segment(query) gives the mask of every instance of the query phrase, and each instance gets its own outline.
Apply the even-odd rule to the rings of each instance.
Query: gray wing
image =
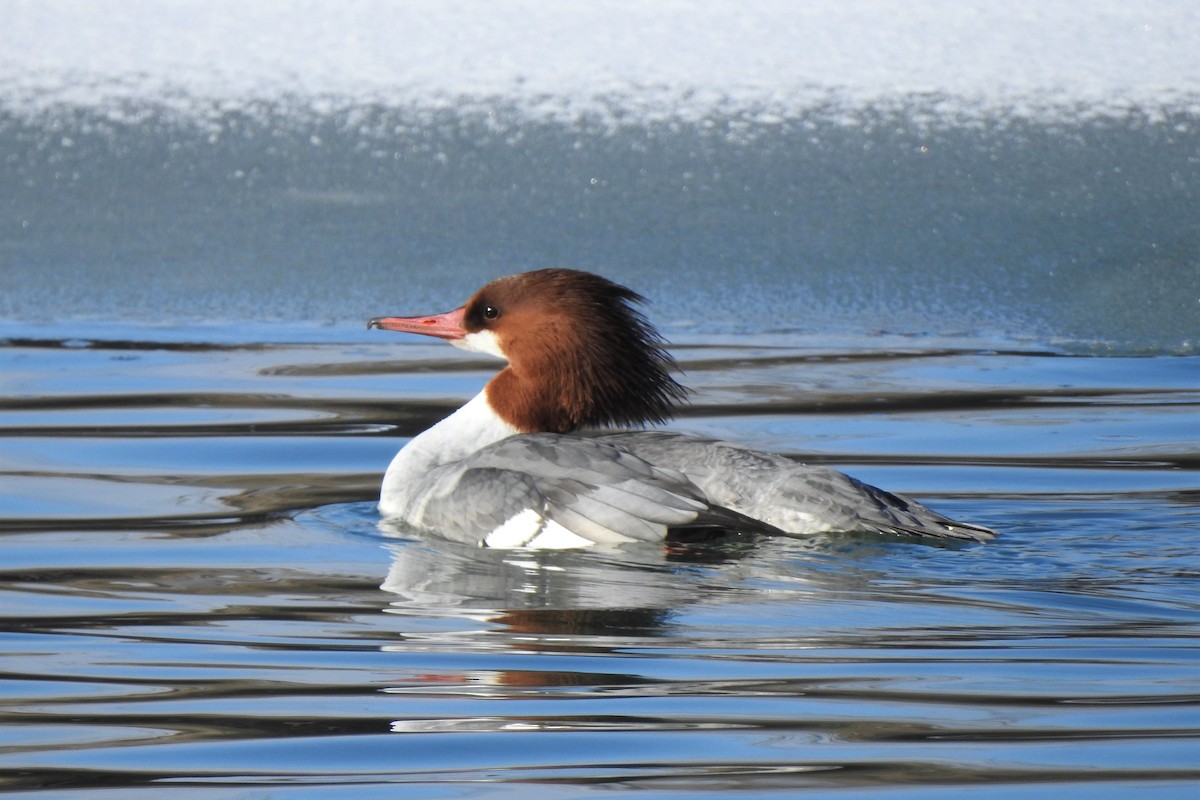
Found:
[[[986,527],[954,521],[910,499],[884,491],[828,467],[803,464],[781,455],[754,450],[737,444],[667,432],[621,432],[597,437],[651,462],[670,463],[702,489],[710,502],[769,524],[791,535],[827,532],[873,531],[945,539],[988,541],[996,534]]]
[[[661,541],[670,528],[702,525],[768,527],[721,508],[713,508],[702,490],[681,472],[654,466],[640,457],[602,440],[566,435],[543,433],[513,436],[482,449],[463,462],[441,466],[427,477],[438,489],[422,510],[422,523],[455,540],[476,543],[508,521],[519,509],[536,509],[544,518],[596,543],[617,543],[632,540]]]

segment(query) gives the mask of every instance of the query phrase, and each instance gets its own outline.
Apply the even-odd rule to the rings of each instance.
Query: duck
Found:
[[[406,442],[383,474],[378,509],[389,525],[433,533],[461,543],[494,548],[562,549],[650,542],[714,531],[796,537],[861,532],[952,542],[987,542],[997,535],[991,528],[951,519],[909,498],[880,489],[827,466],[806,464],[789,457],[721,440],[655,428],[670,419],[688,392],[672,375],[678,370],[664,340],[639,308],[646,300],[629,288],[587,271],[548,268],[497,278],[476,291],[462,306],[445,313],[420,316],[384,316],[369,320],[368,328],[436,337],[466,351],[494,356],[506,362],[475,397],[449,416]]]

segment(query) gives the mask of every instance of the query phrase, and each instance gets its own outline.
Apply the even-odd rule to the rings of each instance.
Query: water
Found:
[[[827,110],[804,111],[785,124],[750,124],[738,115],[612,131],[601,125],[531,121],[515,108],[436,114],[377,106],[317,113],[280,104],[223,113],[203,123],[151,106],[123,122],[86,109],[36,116],[0,113],[0,149],[18,166],[1,179],[0,205],[8,221],[0,313],[23,322],[89,317],[175,323],[259,321],[353,325],[381,313],[453,308],[466,293],[496,276],[552,264],[590,269],[635,286],[654,301],[659,323],[714,332],[891,332],[1023,338],[1127,352],[1195,352],[1200,320],[1200,161],[1195,114],[1179,112],[1157,123],[1140,114],[1116,120],[1021,121],[994,114],[977,123],[922,125],[917,108],[863,108],[849,121]]]
[[[590,5],[586,11],[512,0],[434,5],[355,1],[329,11],[298,0],[216,4],[48,1],[11,10],[0,37],[0,793],[38,797],[302,798],[688,796],[1191,798],[1200,786],[1200,415],[1200,171],[1197,12],[1186,4],[978,7],[968,3],[754,3],[732,18],[712,4]],[[362,329],[374,315],[448,310],[494,276],[552,264],[593,269],[642,291],[696,394],[671,426],[826,463],[1002,533],[986,546],[935,547],[868,536],[756,539],[559,553],[485,551],[381,528],[373,503],[384,466],[403,442],[475,394],[497,365],[440,345]]]
[[[929,796],[963,789],[998,795],[1018,787],[1073,796],[1186,796],[1200,779],[1197,751],[1200,509],[1197,492],[1195,357],[1125,359],[928,346],[897,339],[753,346],[692,344],[677,349],[697,399],[676,426],[841,464],[854,473],[1004,532],[989,545],[939,549],[866,537],[731,541],[686,547],[550,554],[482,550],[382,533],[371,501],[381,470],[403,438],[441,416],[485,378],[488,365],[420,344],[356,341],[218,345],[179,341],[11,340],[1,351],[8,388],[3,409],[3,731],[0,778],[5,789],[127,797],[170,789],[173,796],[580,796],[621,787],[659,793],[778,796],[837,788],[852,796]]]

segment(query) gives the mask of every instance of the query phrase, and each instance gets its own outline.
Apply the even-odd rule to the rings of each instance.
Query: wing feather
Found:
[[[557,434],[541,433],[510,437],[474,453],[464,461],[440,466],[425,478],[440,490],[426,496],[418,523],[459,541],[482,541],[522,511],[533,509],[538,515],[525,518],[532,525],[544,527],[552,522],[592,542],[610,544],[631,541],[659,541],[666,537],[668,528],[691,524],[710,509],[704,493],[681,472],[660,468],[611,444],[591,439]],[[538,532],[531,527],[529,540]]]

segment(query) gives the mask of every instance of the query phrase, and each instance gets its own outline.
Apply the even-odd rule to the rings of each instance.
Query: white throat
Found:
[[[487,330],[481,330],[476,332],[468,333],[460,339],[449,340],[452,345],[464,350],[492,355],[507,361],[507,357],[500,346],[499,339],[493,331]]]

